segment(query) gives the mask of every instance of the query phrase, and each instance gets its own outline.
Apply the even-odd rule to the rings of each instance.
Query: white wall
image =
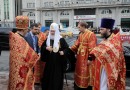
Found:
[[[8,26],[13,27],[15,25],[13,23],[15,19],[15,7],[14,0],[9,0],[9,19],[7,19],[5,20],[4,10],[5,12],[4,7],[4,0],[0,0],[0,11],[1,9],[0,15],[1,13],[0,17],[1,21],[0,22],[4,28],[4,26]]]
[[[59,24],[60,24],[60,20],[69,20],[69,26],[73,26],[73,22],[74,12],[73,10],[58,10],[54,11],[43,11],[42,14],[41,18],[42,16],[41,21],[43,24],[44,26],[45,24],[45,20],[53,20],[53,22],[55,22]],[[62,11],[63,11],[67,12],[66,11],[70,14],[68,15],[60,15]],[[48,14],[48,16],[45,16],[45,14]]]
[[[14,0],[9,0],[9,13],[10,21],[14,21],[15,17],[15,4]]]

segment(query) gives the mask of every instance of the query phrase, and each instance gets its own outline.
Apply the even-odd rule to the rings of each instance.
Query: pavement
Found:
[[[8,72],[0,72],[0,90],[7,90],[8,84]]]
[[[0,90],[7,90],[8,84],[8,72],[0,72]],[[73,73],[67,73],[67,79],[68,79],[66,84],[66,81],[64,78],[64,86],[63,90],[74,90],[73,86],[74,88],[73,84],[74,85],[73,77]],[[126,90],[130,90],[130,84],[129,82],[129,86],[126,86]],[[127,85],[130,80],[130,78],[127,78],[126,83],[127,81]],[[41,88],[37,89],[34,90],[41,90]]]
[[[0,90],[7,90],[8,84],[8,79],[9,81],[8,74],[9,76],[8,72],[0,72]],[[64,78],[64,89],[62,90],[74,90],[73,87],[73,85],[74,81],[72,80],[67,80],[67,84],[65,79]],[[34,89],[37,90],[41,90],[41,88],[39,87],[35,87],[39,89]],[[68,73],[68,75],[69,75],[69,74]]]

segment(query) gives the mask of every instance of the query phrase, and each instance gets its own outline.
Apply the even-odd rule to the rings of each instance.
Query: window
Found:
[[[9,19],[9,0],[4,0],[4,19]]]
[[[47,6],[47,2],[44,2],[44,6],[46,7]]]
[[[101,14],[112,14],[112,11],[110,9],[106,9],[102,11]]]
[[[29,24],[30,22],[30,25],[36,22],[34,21],[36,20],[30,20]]]
[[[6,20],[6,12],[4,12],[4,17]]]
[[[7,0],[7,19],[9,19],[9,0]]]
[[[9,19],[9,11],[7,11],[7,19]]]
[[[60,15],[62,16],[63,15],[69,15],[69,12],[67,11],[61,11]]]
[[[33,7],[35,7],[35,3],[33,3]]]
[[[49,6],[53,7],[53,2],[49,2]]]
[[[35,3],[27,3],[27,8],[34,8],[35,7]]]
[[[125,4],[129,4],[130,2],[130,0],[122,0],[122,3]]]
[[[44,2],[44,6],[47,7],[49,6],[49,2]]]
[[[30,8],[30,3],[27,3],[27,8]]]
[[[49,13],[45,12],[45,16],[48,16],[48,14]]]
[[[45,25],[46,27],[50,27],[50,26],[53,21],[54,20],[45,20]]]
[[[53,7],[53,2],[42,2],[44,3],[44,7]]]
[[[30,11],[27,15],[27,16],[31,16],[29,17],[35,16],[35,13],[31,12]]]
[[[63,28],[65,28],[69,27],[69,20],[60,20],[60,22],[63,26]]]
[[[65,1],[65,5],[67,5],[71,3],[69,1]]]
[[[45,12],[45,16],[52,16],[52,12]]]
[[[27,8],[29,8],[29,3],[27,3]]]
[[[75,3],[80,4],[85,3],[85,0],[77,0],[77,2]]]
[[[64,5],[64,1],[60,1],[60,5]]]
[[[130,9],[124,9],[120,12],[123,13],[130,13]]]

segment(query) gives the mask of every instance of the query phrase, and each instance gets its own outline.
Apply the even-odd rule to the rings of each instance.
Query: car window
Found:
[[[11,30],[12,32],[12,28],[0,28],[0,33],[7,33],[8,34]]]
[[[62,32],[66,32],[66,30],[59,30]]]

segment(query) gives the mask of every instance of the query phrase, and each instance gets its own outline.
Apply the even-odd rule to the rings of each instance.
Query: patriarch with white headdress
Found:
[[[64,69],[66,65],[66,57],[64,55],[60,55],[59,51],[64,51],[68,48],[68,44],[66,43],[65,39],[60,36],[59,27],[59,25],[55,23],[53,23],[50,25],[50,29],[49,34],[47,38],[43,44],[42,43],[41,50],[41,60],[46,63],[43,75],[42,82],[42,90],[62,90],[63,88],[63,79]]]

